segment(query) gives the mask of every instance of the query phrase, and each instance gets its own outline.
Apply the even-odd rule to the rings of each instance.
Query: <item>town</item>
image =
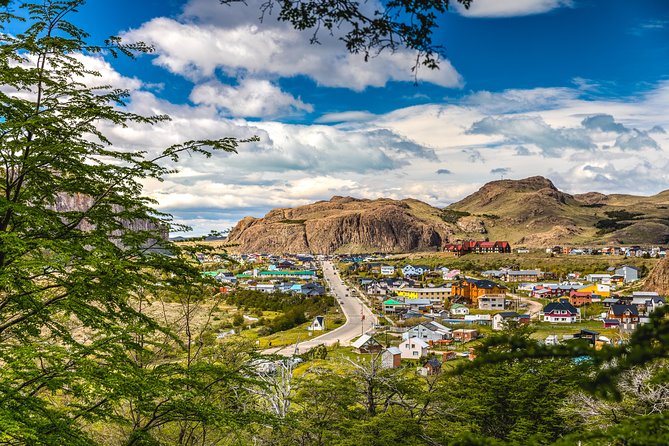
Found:
[[[424,374],[437,374],[446,361],[474,360],[477,343],[490,334],[525,326],[532,329],[532,337],[538,343],[553,345],[581,340],[600,350],[605,345],[622,345],[638,327],[648,322],[651,313],[665,304],[665,297],[638,286],[658,259],[664,257],[667,250],[661,247],[548,248],[540,250],[517,248],[513,254],[509,242],[472,241],[444,245],[444,257],[429,258],[431,266],[390,255],[310,255],[231,254],[227,260],[228,267],[210,269],[224,264],[222,256],[200,255],[198,260],[206,270],[203,275],[214,279],[222,296],[240,296],[226,300],[234,303],[244,319],[237,327],[228,325],[218,334],[221,339],[234,334],[251,337],[260,349],[269,354],[296,356],[318,346],[360,354],[378,354],[384,367],[398,367],[405,362]],[[286,326],[286,330],[268,332],[252,314],[254,299],[242,300],[245,293],[263,294],[267,297],[293,295],[305,302],[316,299],[319,304]],[[461,261],[468,256],[473,259],[487,257],[491,262],[515,264],[522,256],[537,257],[545,267],[553,262],[554,267],[520,269],[502,266],[494,269],[474,268],[464,269],[445,266],[450,261]],[[607,258],[606,267],[595,271],[592,265],[579,268],[579,259]],[[566,271],[563,265],[572,265],[574,270]],[[266,317],[263,322],[272,325]]]

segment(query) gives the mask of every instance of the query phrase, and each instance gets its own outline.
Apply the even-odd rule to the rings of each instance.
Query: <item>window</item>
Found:
[[[413,356],[418,356],[419,352],[415,351],[413,352]]]

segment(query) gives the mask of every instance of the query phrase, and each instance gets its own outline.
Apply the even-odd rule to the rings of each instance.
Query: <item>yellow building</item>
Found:
[[[395,289],[396,295],[409,299],[428,299],[432,301],[440,300],[441,302],[445,301],[449,298],[451,289],[450,287],[435,287],[433,288],[399,288]]]
[[[591,293],[596,294],[604,298],[607,298],[611,296],[611,288],[609,285],[597,284],[592,284],[581,288],[576,291],[581,292],[587,292]]]

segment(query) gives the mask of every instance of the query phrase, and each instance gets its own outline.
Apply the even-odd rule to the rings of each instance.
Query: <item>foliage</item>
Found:
[[[449,209],[444,209],[440,212],[439,216],[444,222],[455,224],[460,218],[472,215],[468,212],[464,211],[460,211]]]
[[[79,56],[95,56],[104,51],[115,57],[151,51],[145,44],[125,44],[111,36],[102,47],[89,44],[87,33],[66,20],[68,15],[76,11],[82,0],[29,3],[22,6],[22,18],[7,11],[0,11],[0,268],[0,442],[15,444],[94,444],[89,425],[102,420],[129,434],[126,444],[155,443],[153,433],[158,426],[176,423],[179,419],[204,420],[209,409],[198,404],[197,390],[207,386],[199,378],[208,374],[201,368],[195,376],[190,365],[153,363],[156,340],[176,337],[141,311],[142,296],[157,296],[167,291],[190,294],[199,280],[199,272],[187,261],[188,253],[164,239],[165,232],[175,228],[169,216],[153,210],[154,201],[142,195],[142,180],[159,180],[175,170],[167,165],[185,155],[211,156],[214,151],[235,152],[240,142],[232,138],[186,142],[173,145],[157,155],[115,148],[101,130],[102,126],[152,125],[170,119],[165,116],[142,116],[124,110],[129,92],[95,84],[101,74],[86,69]],[[15,26],[10,34],[4,28],[9,21]],[[182,349],[184,344],[169,342],[173,348]],[[144,413],[137,419],[132,409]],[[220,406],[220,418],[228,413]]]
[[[390,0],[371,7],[358,0],[263,0],[261,8],[263,19],[278,8],[277,19],[289,23],[297,30],[313,30],[311,43],[319,43],[319,33],[322,29],[329,33],[342,32],[341,39],[349,52],[357,54],[363,54],[366,61],[384,51],[396,51],[404,47],[416,51],[416,62],[413,68],[415,73],[421,65],[429,69],[439,69],[439,57],[445,52],[441,46],[433,43],[432,36],[434,31],[438,26],[438,16],[446,13],[452,0],[429,0],[417,2],[412,0]],[[472,0],[454,0],[468,8]],[[244,0],[219,0],[224,4],[238,3]]]

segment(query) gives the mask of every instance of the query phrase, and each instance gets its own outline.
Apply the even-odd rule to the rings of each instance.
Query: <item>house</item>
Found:
[[[419,359],[427,356],[428,349],[429,345],[421,339],[417,338],[409,338],[401,343],[399,346],[401,353],[401,359]]]
[[[599,283],[595,283],[578,289],[577,291],[582,292],[589,292],[600,296],[606,298],[610,297],[611,293],[611,286]]]
[[[325,329],[325,323],[324,316],[316,316],[309,327],[307,327],[307,330],[312,331],[324,331]]]
[[[435,358],[431,358],[423,364],[423,367],[419,369],[419,374],[426,376],[430,376],[438,374],[441,370],[442,364],[439,360]]]
[[[582,329],[577,333],[573,335],[573,339],[581,339],[585,340],[593,346],[597,343],[600,333],[593,330],[586,329]]]
[[[587,274],[585,278],[587,282],[598,283],[610,283],[611,275],[609,274]]]
[[[432,302],[428,299],[415,299],[397,298],[404,300],[405,306],[411,310],[420,311],[418,312],[425,313],[431,311],[432,307]]]
[[[543,278],[544,272],[537,270],[520,270],[518,271],[508,271],[505,276],[505,282],[536,282]]]
[[[381,367],[385,369],[396,368],[400,367],[401,363],[401,350],[397,347],[391,347],[382,351],[381,356]]]
[[[604,308],[609,308],[611,305],[620,303],[620,299],[616,298],[606,298],[601,301]]]
[[[385,265],[385,264],[380,266],[380,274],[389,276],[395,274],[395,267],[391,265]]]
[[[479,334],[477,329],[457,329],[452,331],[452,336],[453,340],[465,343],[478,338]]]
[[[482,296],[478,298],[478,308],[482,310],[505,310],[506,298],[505,294],[495,295],[491,294],[487,294]]]
[[[350,345],[356,350],[356,352],[361,354],[370,353],[377,353],[383,351],[383,346],[370,335],[363,335]]]
[[[451,292],[451,288],[447,287],[428,287],[424,288],[408,287],[394,289],[394,292],[399,296],[411,299],[428,299],[435,303],[442,303],[450,297]]]
[[[490,294],[499,295],[506,294],[507,288],[492,281],[468,278],[463,280],[453,283],[451,287],[451,294],[454,300],[461,300],[474,305],[478,305],[478,298],[486,294]]]
[[[586,305],[592,304],[593,300],[593,294],[590,292],[586,292],[572,291],[569,295],[569,303],[575,307],[580,307]]]
[[[604,318],[603,320],[604,328],[619,328],[620,325],[620,321],[617,319],[608,319]]]
[[[643,291],[639,292],[633,292],[631,303],[632,305],[636,305],[640,313],[641,314],[648,315],[658,308],[662,306],[666,303],[664,298],[660,297],[658,293],[654,292],[646,292]]]
[[[436,322],[425,322],[410,328],[401,335],[404,340],[411,338],[418,338],[428,342],[440,341],[442,340],[451,339],[452,335],[451,334],[452,330]]]
[[[419,276],[424,274],[430,271],[429,266],[417,265],[414,266],[409,264],[410,265],[406,265],[401,269],[402,273],[405,277],[410,276]]]
[[[449,252],[458,257],[470,253],[511,253],[511,245],[506,241],[497,241],[493,242],[468,240],[460,243],[452,244],[452,243],[444,245],[443,249],[445,252]]]
[[[639,280],[639,274],[640,270],[636,267],[627,265],[623,265],[623,266],[615,270],[615,274],[623,277],[625,283],[635,282]]]
[[[472,315],[465,315],[464,318],[464,322],[468,322],[475,323],[481,325],[491,325],[492,319],[491,315],[489,314],[474,314]]]
[[[561,299],[557,302],[552,302],[546,305],[543,310],[544,314],[543,318],[544,322],[559,323],[574,323],[577,321],[578,311],[567,299]]]
[[[547,336],[543,343],[546,345],[557,345],[559,344],[559,340],[557,335],[553,334],[555,335],[551,335]]]
[[[615,319],[619,321],[619,329],[626,331],[635,330],[639,323],[639,313],[636,305],[620,304],[614,304],[609,308],[606,319]]]
[[[397,300],[391,299],[389,299],[383,302],[383,308],[384,312],[389,313],[396,313],[400,310],[406,308],[407,308],[406,304]]]
[[[451,317],[457,315],[468,315],[470,311],[468,307],[464,305],[456,303],[451,305],[449,312]]]
[[[237,282],[237,279],[235,275],[230,272],[226,271],[221,271],[215,277],[217,281],[224,283],[229,283],[233,284]]]
[[[492,318],[492,329],[498,331],[504,329],[509,322],[529,323],[529,315],[522,315],[515,312],[501,312],[493,315]]]

